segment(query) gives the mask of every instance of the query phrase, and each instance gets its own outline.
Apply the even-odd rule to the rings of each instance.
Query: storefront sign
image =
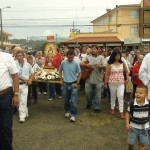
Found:
[[[142,43],[141,39],[139,38],[125,38],[124,40],[124,44],[135,44]]]

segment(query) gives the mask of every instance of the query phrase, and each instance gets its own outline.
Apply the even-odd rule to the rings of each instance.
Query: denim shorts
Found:
[[[138,129],[131,127],[128,134],[128,141],[127,139],[128,144],[134,145],[138,141],[139,144],[142,145],[148,145],[149,144],[148,129]]]

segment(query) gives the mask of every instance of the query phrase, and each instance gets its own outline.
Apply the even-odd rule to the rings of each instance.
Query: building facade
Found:
[[[3,34],[2,38],[4,39],[1,39],[1,38],[1,34],[0,37],[1,41],[0,39],[0,47],[2,45],[4,47],[10,46],[12,44],[10,43],[8,38],[13,35],[7,32],[4,32],[3,30]]]
[[[120,40],[124,42],[124,46],[131,46],[132,48],[139,47],[146,47],[150,49],[150,0],[142,0],[140,4],[124,5],[119,5],[121,6],[116,5],[116,8],[112,9],[107,9],[107,13],[97,18],[90,23],[93,23],[93,33],[98,33],[102,34],[105,33],[109,35],[111,33],[117,36]]]
[[[93,32],[81,33],[75,32],[71,32],[69,39],[70,40],[63,42],[66,44],[71,44],[76,45],[80,44],[84,45],[85,44],[92,44],[94,43],[100,46],[120,46],[125,48],[127,47],[133,50],[138,48],[142,50],[144,48],[148,48],[150,51],[150,0],[142,0],[140,4],[120,5],[121,6],[115,5],[117,6],[113,9],[106,9],[106,13],[90,22],[93,24]],[[112,37],[116,39],[117,37],[119,40],[114,42],[114,40],[109,40],[107,39],[112,39]],[[91,37],[92,41],[91,43],[90,41],[86,39],[90,39]],[[99,40],[102,39],[101,41]]]

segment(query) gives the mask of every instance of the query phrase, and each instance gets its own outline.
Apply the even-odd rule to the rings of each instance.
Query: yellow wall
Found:
[[[97,37],[104,36],[102,37],[115,36],[119,35],[116,33],[105,33],[95,32],[93,33],[80,33],[76,34],[76,38],[79,37]]]
[[[144,11],[144,23],[150,23],[150,11]]]
[[[145,38],[149,39],[150,37],[150,28],[144,28],[144,38]]]
[[[93,32],[115,32],[113,33],[117,32],[118,37],[122,40],[124,40],[124,38],[139,38],[139,33],[137,34],[131,34],[131,27],[134,27],[138,29],[139,23],[139,15],[138,18],[134,18],[133,11],[131,14],[131,10],[138,10],[138,14],[139,12],[139,8],[133,8],[129,7],[131,8],[119,8],[112,11],[106,15],[101,18],[97,19],[93,24],[94,25],[98,25],[99,21],[100,23],[103,18],[104,21],[104,18],[109,18],[108,21],[107,25],[94,26],[93,28]],[[131,17],[132,15],[132,19]]]

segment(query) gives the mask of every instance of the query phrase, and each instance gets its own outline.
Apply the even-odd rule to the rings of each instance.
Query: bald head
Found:
[[[143,55],[139,55],[138,58],[139,59],[143,59],[145,57]]]
[[[144,56],[142,55],[138,55],[138,63],[141,64],[143,60]]]

